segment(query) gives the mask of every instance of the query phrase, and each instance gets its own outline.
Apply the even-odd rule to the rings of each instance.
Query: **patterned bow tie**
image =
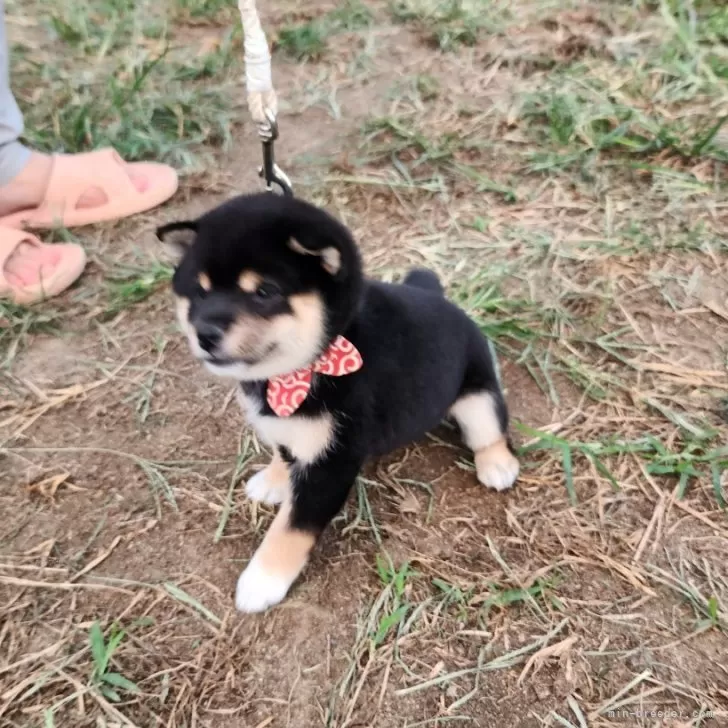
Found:
[[[270,379],[267,386],[267,401],[272,410],[280,417],[287,417],[291,415],[299,408],[306,398],[310,390],[314,372],[329,376],[343,376],[358,371],[364,364],[360,353],[352,343],[342,336],[338,336],[322,356],[311,365],[288,374],[277,376]]]

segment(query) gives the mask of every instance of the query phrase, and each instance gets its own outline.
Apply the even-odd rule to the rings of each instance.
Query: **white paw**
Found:
[[[267,467],[254,475],[248,480],[245,487],[246,493],[250,499],[259,502],[270,505],[276,505],[283,502],[285,493],[283,488],[271,486],[267,478]]]
[[[475,459],[478,480],[483,484],[498,491],[503,491],[513,486],[519,473],[519,462],[504,446],[503,448],[490,448],[476,454]]]
[[[291,580],[266,572],[254,557],[240,576],[237,583],[235,599],[236,608],[241,612],[248,613],[260,612],[282,601],[286,595],[291,585]]]

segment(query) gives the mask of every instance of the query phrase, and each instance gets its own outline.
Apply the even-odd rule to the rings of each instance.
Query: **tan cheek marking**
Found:
[[[254,293],[260,285],[262,281],[261,276],[255,272],[246,270],[241,273],[238,280],[239,287],[244,291],[248,293]]]
[[[290,523],[291,507],[289,501],[281,506],[255,556],[266,573],[293,580],[305,566],[311,551],[317,539],[312,533],[291,528]]]
[[[292,295],[288,301],[298,322],[299,339],[307,344],[319,341],[322,335],[324,319],[323,312],[324,309],[322,301],[319,295],[314,293]]]
[[[256,347],[260,345],[262,340],[262,336],[265,330],[265,322],[249,317],[241,317],[237,318],[228,330],[224,338],[223,348],[230,355],[254,355]]]
[[[203,272],[198,275],[198,281],[201,287],[206,291],[210,291],[212,286],[211,287],[211,282],[209,276]]]

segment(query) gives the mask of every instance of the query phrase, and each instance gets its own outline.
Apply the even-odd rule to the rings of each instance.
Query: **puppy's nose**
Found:
[[[202,322],[196,326],[198,342],[200,346],[205,352],[210,353],[217,347],[221,340],[223,335],[222,329],[216,325],[211,323]]]

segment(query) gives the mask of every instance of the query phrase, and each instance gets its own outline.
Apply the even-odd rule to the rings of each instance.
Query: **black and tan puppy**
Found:
[[[497,491],[511,487],[520,469],[508,443],[506,406],[498,384],[486,339],[464,312],[446,300],[435,274],[413,270],[400,286],[365,279],[356,245],[347,229],[324,211],[302,201],[265,193],[231,200],[193,222],[172,223],[159,229],[159,238],[175,245],[182,255],[173,280],[179,318],[193,352],[211,372],[240,382],[241,399],[249,422],[273,451],[273,461],[246,484],[249,497],[281,507],[264,539],[238,581],[235,604],[244,612],[260,611],[281,601],[303,568],[318,537],[341,508],[366,458],[386,453],[419,438],[450,413],[460,425],[466,444],[474,451],[478,480]]]

